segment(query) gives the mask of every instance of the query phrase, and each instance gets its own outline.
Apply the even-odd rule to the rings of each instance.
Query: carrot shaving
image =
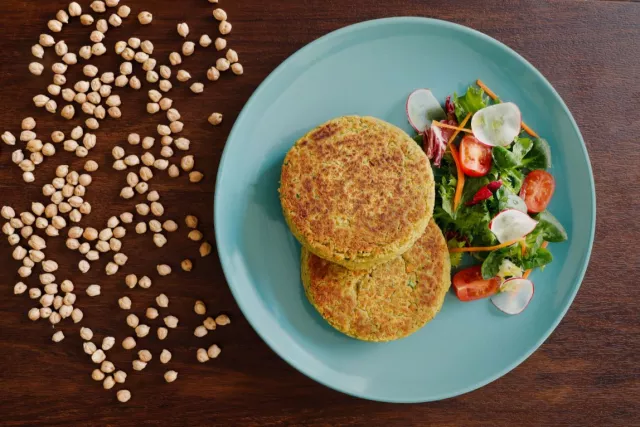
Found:
[[[500,102],[500,101],[497,95],[490,89],[479,79],[477,79],[476,84],[487,93],[488,96],[492,98],[492,100]],[[539,136],[536,132],[531,129],[524,121],[522,121],[521,128],[528,134],[533,137],[538,138]]]
[[[458,132],[462,131],[468,133],[472,133],[472,131],[463,127],[464,125],[456,127],[456,126],[445,124],[434,120],[433,119],[432,124],[442,128],[452,129],[457,131]]]
[[[456,166],[457,174],[457,180],[456,189],[454,197],[454,211],[456,211],[460,203],[463,189],[465,181],[465,176],[460,163],[459,153],[455,145],[451,144],[449,145],[453,159]]]
[[[523,278],[526,279],[527,279],[530,274],[531,274],[532,270],[533,269],[529,269],[528,271],[527,269],[523,275]],[[548,242],[546,241],[545,240],[541,246],[542,248],[546,248],[548,246]]]
[[[461,130],[467,131],[464,127],[468,121],[471,117],[471,113],[468,113],[464,119],[462,121],[459,126],[455,131],[450,138],[447,143],[449,145],[453,142]]]
[[[523,130],[531,136],[537,138],[539,138],[539,135],[529,127],[526,123],[522,122],[522,124],[521,125]]]
[[[456,211],[461,201],[463,188],[464,188],[465,178],[460,162],[459,154],[456,148],[452,143],[459,133],[464,127],[472,115],[469,112],[457,128],[452,127],[456,129],[455,131],[449,139],[446,145],[450,148],[453,159],[456,166],[457,174],[457,182],[456,189],[454,197],[454,211]]]
[[[479,79],[476,79],[476,84],[490,97],[495,101],[499,101],[499,99],[497,95],[489,88]]]
[[[484,247],[472,247],[450,248],[449,251],[450,253],[473,252],[487,252],[503,248],[514,244],[524,240],[524,238],[517,238],[519,239],[514,239],[497,245]]]

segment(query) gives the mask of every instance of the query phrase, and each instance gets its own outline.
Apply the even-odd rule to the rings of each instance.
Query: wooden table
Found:
[[[246,73],[240,78],[227,73],[216,83],[207,82],[205,93],[196,97],[180,82],[170,94],[186,123],[184,135],[191,140],[197,168],[206,174],[200,184],[190,184],[184,174],[175,180],[160,172],[150,186],[160,192],[167,216],[182,226],[162,249],[151,244],[151,234],[136,235],[130,225],[122,249],[131,258],[116,276],[104,276],[105,256],[84,276],[75,267],[82,256],[65,248],[63,238],[49,239],[48,254],[60,264],[59,278],[72,278],[78,290],[78,306],[85,310],[83,325],[92,328],[98,338],[113,334],[119,343],[107,356],[130,373],[125,386],[134,393],[129,404],[117,403],[114,390],[106,391],[89,377],[95,366],[83,352],[77,326],[67,319],[58,326],[68,337],[58,345],[51,342],[52,329],[47,321],[31,322],[25,314],[35,304],[25,296],[13,296],[13,284],[19,281],[9,245],[1,242],[0,357],[0,425],[390,425],[487,426],[540,425],[567,426],[640,425],[640,333],[638,272],[640,228],[640,156],[638,148],[640,100],[640,3],[589,1],[431,1],[421,0],[373,1],[220,0],[234,27],[228,45],[238,51]],[[531,357],[511,373],[480,390],[444,402],[410,405],[381,404],[349,397],[313,382],[286,364],[263,343],[242,316],[229,291],[216,255],[200,259],[197,244],[188,240],[183,220],[186,212],[199,216],[206,239],[213,243],[212,213],[215,172],[230,128],[249,95],[278,64],[300,47],[328,32],[359,21],[395,15],[429,16],[452,21],[483,31],[517,50],[548,78],[569,106],[583,133],[594,170],[598,200],[597,234],[589,270],[572,308],[550,339]],[[38,134],[44,141],[54,128],[67,132],[81,120],[70,122],[34,107],[30,98],[45,91],[51,75],[36,78],[27,72],[31,47],[59,8],[67,6],[64,1],[32,2],[5,0],[0,3],[1,53],[0,129],[18,133],[22,117],[36,117]],[[121,89],[123,119],[106,119],[97,132],[98,144],[89,154],[101,166],[85,196],[94,208],[82,225],[103,228],[108,217],[131,209],[134,203],[117,197],[125,182],[124,174],[111,169],[111,147],[121,145],[130,153],[143,153],[125,142],[130,131],[152,136],[160,117],[145,113],[147,83],[143,90]],[[206,31],[214,39],[218,32],[211,16],[212,5],[203,0],[139,0],[131,3],[134,15],[145,8],[155,14],[153,24],[142,28],[132,15],[121,28],[108,30],[106,44],[110,53],[92,62],[103,71],[118,71],[114,42],[135,35],[153,40],[159,64],[165,63],[168,53],[181,47],[175,24],[186,20],[192,29],[192,39]],[[180,326],[163,342],[147,337],[136,347],[152,349],[155,358],[145,371],[131,373],[132,354],[122,349],[119,342],[133,331],[125,325],[126,312],[118,308],[117,299],[127,293],[134,300],[133,310],[139,317],[161,291],[170,296],[170,306],[161,313],[179,316]],[[36,183],[24,185],[20,170],[10,162],[11,147],[2,144],[0,151],[0,202],[25,211],[33,200],[44,200],[39,188],[52,177],[55,166],[64,162],[81,169],[83,160],[59,149],[59,153],[38,166]],[[202,320],[192,310],[196,297],[205,300],[211,314],[228,313],[233,322],[198,340],[191,331]],[[183,66],[199,81],[218,56],[212,46],[185,59]],[[89,30],[76,20],[61,33],[73,50],[88,43]],[[177,382],[165,385],[157,355],[165,346],[174,352],[169,367],[180,373]],[[152,276],[154,283],[150,290],[128,290],[123,283],[126,272]],[[224,348],[221,357],[205,364],[195,362],[195,349],[214,343]],[[226,114],[222,125],[214,129],[205,119],[213,110]],[[174,274],[160,279],[154,269],[160,261],[173,265]],[[90,298],[83,291],[90,282],[102,285],[102,297]],[[179,270],[180,259],[192,258],[196,266],[190,274]],[[67,73],[70,83],[81,77],[79,64]],[[55,56],[50,48],[44,62],[49,67]],[[154,327],[161,323],[158,319],[145,321]]]

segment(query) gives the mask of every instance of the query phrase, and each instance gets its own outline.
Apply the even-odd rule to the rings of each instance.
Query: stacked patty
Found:
[[[448,252],[444,238],[436,225],[430,221],[433,211],[435,187],[432,170],[422,149],[402,130],[381,120],[371,117],[345,116],[330,121],[314,129],[298,140],[286,156],[282,169],[280,195],[284,216],[292,232],[302,244],[302,279],[308,299],[331,325],[354,338],[372,341],[385,341],[400,338],[413,332],[433,318],[440,308],[450,284],[450,270]]]

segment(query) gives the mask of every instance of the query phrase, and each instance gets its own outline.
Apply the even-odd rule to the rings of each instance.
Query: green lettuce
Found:
[[[488,106],[488,98],[482,89],[474,86],[469,86],[466,92],[463,96],[459,97],[454,92],[454,104],[456,117],[459,124],[469,113],[473,114],[479,110]]]
[[[566,231],[559,221],[552,214],[545,210],[534,217],[538,222],[537,226],[531,234],[540,235],[543,240],[550,242],[562,242],[567,240],[568,236]]]

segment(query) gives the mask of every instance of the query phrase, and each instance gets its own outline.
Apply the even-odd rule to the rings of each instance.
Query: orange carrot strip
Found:
[[[468,113],[459,126],[455,131],[450,138],[447,143],[449,145],[452,143],[459,133],[464,127],[468,121],[471,117],[471,113]]]
[[[480,88],[484,90],[485,93],[495,101],[498,100],[498,96],[490,89],[479,79],[478,80],[477,78],[476,83]]]
[[[456,191],[454,197],[454,211],[456,211],[460,203],[463,189],[465,181],[465,177],[460,162],[459,154],[457,149],[454,144],[449,145],[451,152],[453,158],[456,166],[457,172],[457,180]]]
[[[530,269],[524,272],[523,278],[528,278],[532,271],[532,269]],[[546,248],[548,246],[548,242],[546,241],[545,240],[541,246],[542,248]]]
[[[499,101],[499,99],[497,95],[490,89],[479,79],[478,80],[477,78],[476,83],[479,87],[485,91],[485,93],[495,101]],[[534,131],[533,131],[523,120],[521,125],[523,130],[531,136],[537,138],[540,136]]]
[[[534,131],[524,122],[523,121],[521,125],[523,130],[531,136],[537,138],[539,138],[539,135]]]
[[[463,189],[465,181],[465,177],[461,167],[460,162],[459,154],[456,148],[452,143],[462,128],[466,125],[467,121],[471,118],[471,114],[469,112],[461,123],[459,128],[457,128],[448,141],[446,145],[450,148],[453,159],[456,166],[457,174],[457,180],[456,191],[454,197],[454,211],[456,211],[460,203]]]
[[[456,132],[464,131],[462,132],[472,133],[472,131],[463,127],[458,127],[451,125],[441,123],[433,119],[432,124],[442,128],[452,129],[457,131]]]
[[[450,248],[449,251],[450,253],[471,252],[487,252],[503,248],[524,240],[524,238],[520,238],[518,239],[514,239],[497,245],[484,247],[472,247]]]

